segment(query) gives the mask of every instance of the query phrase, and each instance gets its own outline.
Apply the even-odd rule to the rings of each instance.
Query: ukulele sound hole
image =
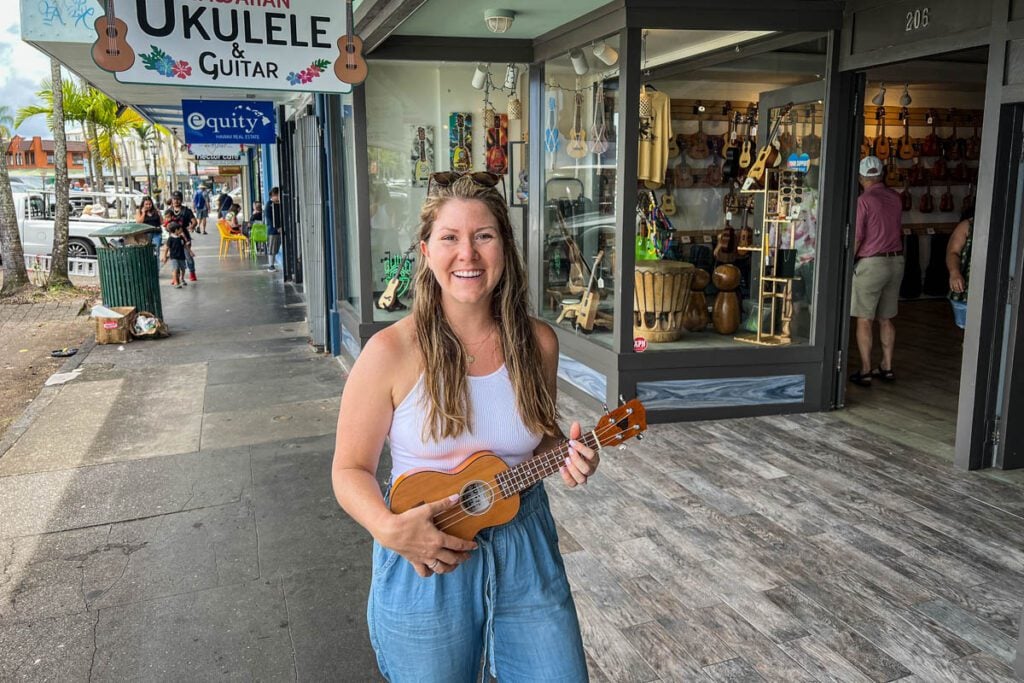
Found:
[[[470,514],[476,515],[485,513],[491,506],[493,499],[493,495],[490,487],[485,483],[481,481],[474,481],[467,484],[460,493],[460,503],[464,510]]]

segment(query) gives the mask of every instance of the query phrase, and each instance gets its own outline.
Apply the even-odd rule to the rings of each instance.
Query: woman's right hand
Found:
[[[950,290],[955,293],[961,293],[965,291],[965,280],[961,273],[954,273],[950,275],[949,282]]]
[[[434,524],[434,519],[454,507],[459,499],[458,493],[447,498],[420,506],[393,516],[390,528],[377,539],[384,546],[398,553],[411,563],[418,575],[425,578],[435,574],[449,573],[470,557],[469,551],[477,549],[477,544],[445,533]]]

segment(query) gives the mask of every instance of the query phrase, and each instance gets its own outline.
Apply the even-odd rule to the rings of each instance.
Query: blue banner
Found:
[[[271,144],[276,143],[274,103],[270,101],[238,100],[182,100],[182,109],[185,126],[185,142],[191,144],[239,143],[246,144]]]

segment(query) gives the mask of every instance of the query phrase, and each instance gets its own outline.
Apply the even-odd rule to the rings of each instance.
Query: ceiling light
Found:
[[[569,51],[569,56],[576,75],[581,76],[585,74],[589,71],[589,65],[583,52],[579,49],[574,49]]]
[[[909,93],[909,83],[905,84],[903,93],[900,98],[899,102],[902,107],[907,107],[912,103],[912,99]]]
[[[883,106],[885,97],[886,90],[884,81],[880,85],[879,92],[872,98],[871,102],[877,106]]]
[[[515,18],[516,14],[513,10],[505,9],[489,9],[484,11],[484,17],[486,25],[489,31],[499,34],[504,33],[510,28]]]
[[[593,55],[608,66],[613,66],[617,61],[619,56],[617,51],[603,41],[596,44],[593,48]]]

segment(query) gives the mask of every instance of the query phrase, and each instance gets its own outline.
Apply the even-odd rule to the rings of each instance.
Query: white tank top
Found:
[[[392,460],[392,481],[410,469],[423,468],[446,471],[453,470],[472,454],[482,450],[492,451],[511,467],[519,464],[529,458],[542,439],[542,435],[531,432],[522,421],[511,382],[506,368],[503,364],[497,371],[484,376],[468,376],[468,383],[471,431],[465,432],[457,438],[446,438],[441,441],[423,441],[423,428],[428,416],[424,401],[424,382],[422,373],[412,390],[395,409],[389,437]]]

